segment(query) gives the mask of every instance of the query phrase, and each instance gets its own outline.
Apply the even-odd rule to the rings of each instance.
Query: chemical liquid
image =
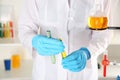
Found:
[[[0,24],[0,36],[1,38],[4,37],[3,32],[3,27],[1,21]]]
[[[20,66],[20,55],[16,54],[15,54],[13,55],[12,56],[12,68],[19,68]]]
[[[56,59],[55,55],[52,55],[51,58],[52,64],[55,64],[56,63]],[[50,38],[51,38],[51,31],[49,30],[47,30],[47,37]]]
[[[64,59],[66,56],[66,52],[65,51],[61,53],[62,58]]]
[[[108,21],[107,17],[98,17],[90,16],[88,19],[88,25],[90,29],[95,30],[102,30],[107,29]]]
[[[63,60],[66,56],[67,56],[65,51],[64,50],[61,54]],[[61,41],[63,40],[59,38],[60,42]]]

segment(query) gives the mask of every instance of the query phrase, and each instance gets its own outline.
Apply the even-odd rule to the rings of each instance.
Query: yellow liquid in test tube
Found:
[[[6,28],[7,26],[6,30],[7,34],[7,38],[10,38],[10,29],[9,22],[5,23],[7,24]]]
[[[61,53],[62,58],[63,60],[66,56],[66,52],[65,51]]]
[[[12,68],[19,68],[20,66],[20,55],[16,54],[15,54],[11,56],[13,57],[11,59],[12,63]]]
[[[107,29],[108,21],[107,17],[98,17],[90,16],[88,19],[88,25],[90,29],[95,30],[102,30]]]
[[[67,56],[65,51],[61,53],[62,59],[63,59]],[[63,40],[59,38],[60,42],[61,41]]]

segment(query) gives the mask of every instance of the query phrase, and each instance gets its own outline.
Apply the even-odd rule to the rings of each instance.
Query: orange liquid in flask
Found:
[[[108,21],[107,17],[98,17],[90,16],[88,19],[88,25],[90,29],[95,30],[102,30],[107,29]]]

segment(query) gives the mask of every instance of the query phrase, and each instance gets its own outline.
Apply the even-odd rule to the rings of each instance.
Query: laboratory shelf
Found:
[[[0,45],[1,47],[4,46],[2,47],[7,46],[21,46],[21,44],[18,38],[0,38]]]
[[[20,43],[2,43],[1,45],[0,43],[0,47],[5,47],[10,46],[8,47],[15,46],[22,46],[22,44]]]
[[[4,64],[2,60],[0,62],[0,80],[32,80],[32,68],[33,62],[30,58],[30,60],[22,60],[21,63],[20,68],[13,69],[13,68],[9,71],[5,71],[4,66]]]

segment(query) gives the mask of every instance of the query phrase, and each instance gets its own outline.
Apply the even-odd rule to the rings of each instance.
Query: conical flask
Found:
[[[95,3],[92,9],[91,10],[90,16],[88,18],[88,25],[89,29],[96,30],[102,30],[107,29],[108,23],[108,15],[107,17],[108,13],[106,10],[106,6],[108,6],[108,4],[106,5],[104,1],[105,0],[95,0]]]

